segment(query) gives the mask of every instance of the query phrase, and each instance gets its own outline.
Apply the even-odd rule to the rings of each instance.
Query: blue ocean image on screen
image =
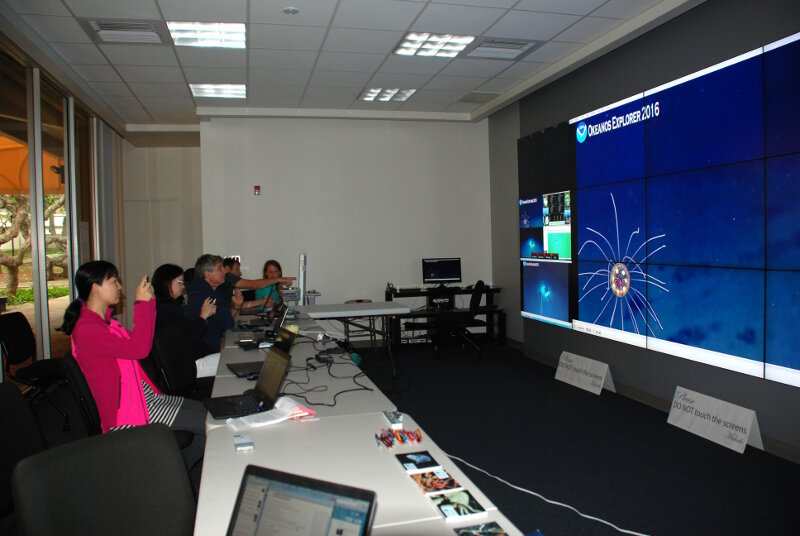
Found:
[[[677,264],[697,266],[718,266],[764,268],[764,168],[762,160],[647,179],[647,235],[668,235],[669,247],[663,249],[654,261],[663,264]]]
[[[576,163],[578,188],[640,178],[644,177],[644,151],[643,122],[634,124],[593,135],[587,136],[581,144],[576,136]],[[634,101],[584,120],[589,129],[610,123],[612,117],[642,110],[642,100]],[[573,127],[578,128],[576,123]]]
[[[534,261],[525,261],[522,268],[523,290],[523,311],[549,318],[566,322],[570,322],[569,313],[568,282],[569,264],[560,262]]]
[[[645,241],[645,190],[644,181],[638,180],[606,186],[582,189],[576,193],[577,212],[580,219],[577,223],[578,233],[578,259],[583,260],[612,261],[619,262],[626,254],[635,252]],[[643,247],[639,253],[645,252]]]
[[[800,91],[800,41],[795,41],[776,49],[766,52],[764,56],[765,114],[766,136],[766,150],[768,156],[783,154],[800,151],[800,105],[798,98]]]
[[[767,271],[767,304],[766,317],[767,321],[766,342],[766,362],[772,364],[795,369],[800,369],[800,331],[798,327],[800,323],[800,272],[789,272]]]
[[[763,360],[764,342],[764,271],[744,269],[649,265],[648,270],[651,275],[664,282],[669,289],[668,293],[654,287],[648,287],[648,298],[653,308],[657,311],[663,327],[662,339],[682,344],[759,361]]]
[[[768,159],[766,164],[767,174],[766,212],[767,216],[767,267],[771,269],[800,269],[800,153],[789,156]]]
[[[534,229],[520,229],[520,258],[527,258],[531,257],[535,254],[544,252],[543,239],[543,233],[542,228]]]
[[[764,127],[762,57],[759,55],[645,97],[645,104],[659,102],[660,115],[645,122],[646,174],[651,176],[759,158],[764,156]]]

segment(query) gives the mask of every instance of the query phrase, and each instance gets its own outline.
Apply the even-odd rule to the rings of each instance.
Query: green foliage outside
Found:
[[[9,296],[7,304],[10,306],[33,302],[34,298],[33,290],[26,288],[18,288],[16,294]],[[69,294],[69,288],[65,286],[48,288],[48,299],[50,299],[65,296]]]

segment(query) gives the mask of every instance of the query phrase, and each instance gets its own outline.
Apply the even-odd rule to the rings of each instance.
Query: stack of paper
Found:
[[[270,410],[238,418],[227,418],[226,424],[235,431],[239,431],[278,423],[290,419],[300,419],[316,415],[315,410],[302,406],[295,400],[288,396],[282,396],[276,402],[273,408]]]

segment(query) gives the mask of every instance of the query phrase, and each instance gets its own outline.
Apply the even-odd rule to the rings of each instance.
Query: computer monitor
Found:
[[[429,258],[427,259],[422,259],[423,283],[427,284],[434,283],[454,283],[461,282],[461,265],[460,258]]]

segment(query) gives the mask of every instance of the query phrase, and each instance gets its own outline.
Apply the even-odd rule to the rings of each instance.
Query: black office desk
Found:
[[[444,314],[452,311],[455,304],[455,295],[471,295],[474,290],[470,288],[435,287],[408,289],[391,288],[385,290],[385,301],[392,301],[396,298],[403,298],[426,297],[426,308],[392,317],[391,324],[392,344],[396,345],[400,343],[402,338],[402,331],[401,320],[413,318],[432,318],[439,314]],[[500,293],[503,288],[485,286],[483,293],[486,302],[478,310],[478,315],[486,315],[486,333],[489,338],[495,338],[499,343],[504,344],[506,337],[506,316],[504,310],[496,307],[494,303],[494,295]],[[448,300],[450,309],[435,307],[435,301]],[[495,319],[496,321],[497,332],[495,336]]]

